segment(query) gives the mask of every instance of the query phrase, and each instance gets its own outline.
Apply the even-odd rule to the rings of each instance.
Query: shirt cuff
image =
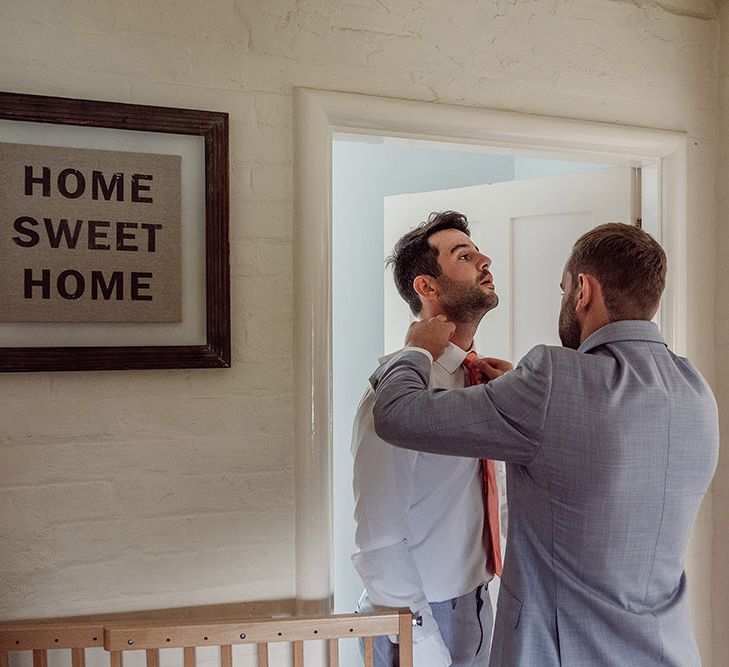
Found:
[[[414,641],[413,646],[413,665],[420,667],[449,667],[452,663],[452,659],[450,653],[443,640],[441,634],[438,632],[418,641]]]
[[[415,351],[420,352],[427,356],[431,364],[432,364],[434,360],[432,354],[427,350],[419,347],[411,346],[405,346],[402,350],[409,351]]]

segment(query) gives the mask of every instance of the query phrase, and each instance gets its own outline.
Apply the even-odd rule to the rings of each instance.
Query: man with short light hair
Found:
[[[432,358],[438,358],[456,327],[443,316],[411,325],[404,350],[378,369],[372,380],[376,388],[374,416],[377,435],[396,446],[450,456],[496,457],[506,461],[509,496],[509,541],[498,603],[490,667],[574,667],[620,665],[698,667],[701,663],[689,619],[684,556],[696,515],[713,475],[718,457],[717,407],[712,392],[697,370],[685,359],[671,353],[653,321],[665,283],[666,257],[659,244],[642,230],[628,225],[606,224],[592,230],[577,240],[563,272],[559,332],[564,347],[536,346],[509,373],[507,364],[480,364],[492,381],[480,386],[436,392],[428,389]]]

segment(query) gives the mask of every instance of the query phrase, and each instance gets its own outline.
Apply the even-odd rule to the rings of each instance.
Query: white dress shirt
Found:
[[[359,551],[351,558],[365,585],[364,609],[370,603],[375,606],[407,607],[423,616],[423,625],[414,629],[415,665],[450,665],[450,655],[433,620],[428,603],[448,600],[470,592],[491,577],[487,571],[488,530],[484,530],[484,500],[481,462],[475,459],[431,454],[396,448],[378,438],[374,430],[372,410],[374,395],[369,386],[359,405],[354,424],[351,449],[354,459],[354,483],[356,531],[355,541]],[[467,352],[450,343],[442,356],[432,364],[429,387],[434,388],[457,388],[465,385],[465,373],[462,364]]]

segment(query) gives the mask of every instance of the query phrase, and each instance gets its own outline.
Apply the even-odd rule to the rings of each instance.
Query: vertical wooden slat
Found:
[[[364,638],[364,663],[365,667],[374,667],[374,640],[372,636]]]
[[[413,654],[412,631],[412,615],[408,612],[400,612],[399,619],[399,661],[400,667],[413,667]]]
[[[303,641],[293,641],[294,661],[294,667],[304,667],[304,646]]]
[[[260,643],[257,645],[258,657],[258,667],[269,667],[268,654],[268,644],[264,643]]]
[[[223,645],[220,647],[221,659],[221,667],[232,667],[232,645]]]
[[[110,651],[110,667],[123,667],[123,655],[122,651]]]
[[[85,659],[85,648],[71,648],[72,663],[72,667],[85,667],[86,662]]]
[[[184,647],[184,667],[196,667],[196,652],[195,647]]]
[[[338,639],[329,639],[329,667],[339,667],[339,648]]]
[[[0,667],[9,667],[9,662],[8,653],[5,651],[0,651]]]
[[[146,649],[146,667],[159,667],[159,649]]]
[[[47,658],[47,650],[37,649],[32,651],[33,657],[33,667],[48,667]]]

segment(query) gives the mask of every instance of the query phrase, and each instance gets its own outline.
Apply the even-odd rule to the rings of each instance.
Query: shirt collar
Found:
[[[441,356],[435,361],[450,374],[453,374],[463,363],[466,356],[470,350],[464,350],[452,343],[449,343]]]
[[[473,346],[468,350],[464,350],[454,344],[449,342],[442,355],[435,361],[451,375],[462,365],[465,358],[468,353],[473,350]],[[379,358],[379,364],[384,363],[394,356],[398,352],[394,352]]]
[[[578,352],[587,352],[605,344],[622,341],[644,341],[661,343],[666,344],[656,324],[652,321],[636,320],[625,320],[606,324],[589,336],[578,348]]]

